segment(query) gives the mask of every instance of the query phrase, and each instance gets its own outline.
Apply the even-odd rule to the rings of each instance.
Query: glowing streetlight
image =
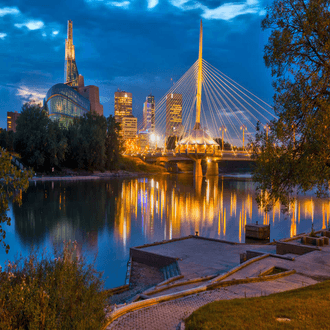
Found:
[[[228,131],[227,130],[225,126],[221,126],[219,129],[222,133],[222,150],[224,150],[224,132]]]

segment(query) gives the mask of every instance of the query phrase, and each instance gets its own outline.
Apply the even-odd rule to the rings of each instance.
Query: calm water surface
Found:
[[[330,205],[329,200],[317,199],[311,196],[300,196],[291,207],[290,214],[285,215],[281,213],[279,204],[268,214],[259,211],[254,199],[255,195],[253,183],[249,179],[218,178],[194,180],[190,175],[175,175],[150,178],[116,179],[94,181],[76,181],[32,182],[28,190],[22,197],[22,205],[12,204],[9,213],[12,219],[12,225],[6,227],[7,235],[6,242],[11,247],[8,255],[0,248],[0,265],[8,259],[12,261],[19,252],[26,256],[33,246],[52,251],[52,247],[60,244],[64,241],[77,240],[79,250],[92,260],[96,254],[96,269],[103,271],[107,289],[124,284],[127,263],[129,255],[129,248],[147,243],[193,234],[197,231],[203,236],[239,242],[245,242],[244,224],[257,222],[271,225],[271,240],[287,237],[303,232],[310,231],[312,222],[316,230],[327,227],[329,221]]]

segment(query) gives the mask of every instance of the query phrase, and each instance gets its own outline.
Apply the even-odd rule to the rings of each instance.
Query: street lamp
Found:
[[[227,130],[225,126],[221,126],[219,129],[221,132],[222,130],[222,150],[224,150],[224,132],[228,131]]]
[[[246,129],[247,131],[247,127],[245,125],[241,125],[240,129],[243,131],[243,152],[245,148],[244,147],[244,133]]]

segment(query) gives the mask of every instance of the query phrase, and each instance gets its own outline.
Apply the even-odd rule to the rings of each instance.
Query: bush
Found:
[[[102,273],[97,272],[92,265],[87,265],[84,258],[78,257],[75,243],[66,243],[62,251],[54,251],[55,259],[33,251],[26,259],[21,258],[12,263],[10,261],[0,273],[0,329],[74,329],[100,329],[104,326],[106,318],[106,296],[103,289]]]

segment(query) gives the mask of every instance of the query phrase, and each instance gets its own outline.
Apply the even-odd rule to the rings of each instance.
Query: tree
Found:
[[[306,1],[302,0],[283,0],[274,2],[267,10],[267,14],[262,23],[262,28],[271,30],[264,56],[266,66],[270,68],[274,79],[273,85],[275,89],[274,106],[278,119],[271,122],[268,134],[264,131],[257,132],[253,147],[257,163],[253,178],[257,182],[258,203],[267,209],[271,208],[274,202],[280,200],[284,205],[288,206],[295,193],[306,192],[316,188],[318,197],[327,196],[330,177],[330,22],[329,1],[321,0]]]
[[[67,160],[66,163],[68,167],[90,170],[103,170],[105,165],[105,145],[107,126],[106,118],[104,116],[100,116],[94,113],[87,113],[80,117],[74,119],[73,124],[70,125],[67,132],[68,146]]]
[[[106,163],[105,166],[107,170],[112,170],[116,169],[119,163],[120,155],[120,149],[121,149],[119,133],[120,131],[120,124],[115,121],[115,117],[111,115],[107,118],[107,132],[105,146]]]
[[[45,170],[50,170],[51,167],[59,165],[64,159],[67,146],[67,142],[62,129],[57,121],[53,122],[48,116],[47,112],[40,105],[33,102],[23,104],[21,113],[17,121],[17,125],[15,137],[15,149],[20,155],[23,163],[34,168],[36,170],[44,171]]]
[[[6,215],[9,209],[9,201],[12,197],[14,202],[21,202],[21,193],[27,189],[29,184],[27,179],[32,177],[32,171],[23,171],[16,168],[11,162],[12,157],[9,153],[5,151],[1,151],[0,160],[0,241],[3,245],[6,250],[7,254],[9,250],[9,245],[6,245],[5,241],[6,233],[2,226],[5,222],[8,225],[10,225],[11,218]]]

